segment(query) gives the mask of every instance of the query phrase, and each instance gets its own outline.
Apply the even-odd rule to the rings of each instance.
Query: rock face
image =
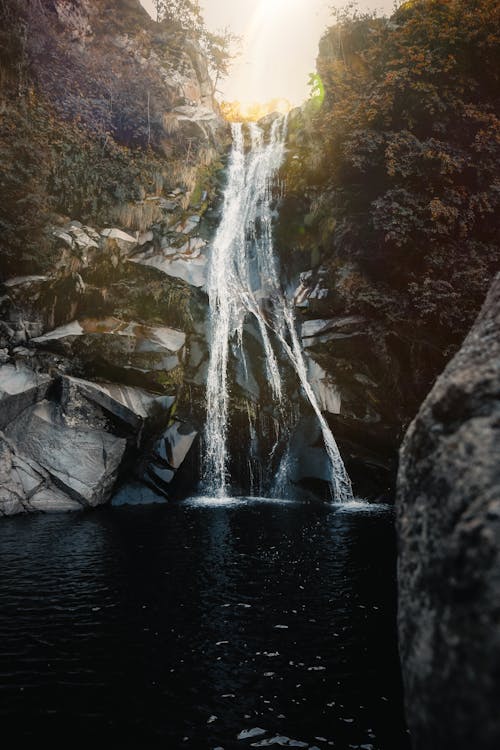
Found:
[[[208,257],[203,251],[206,244],[202,239],[197,238],[188,241],[179,248],[165,246],[159,249],[152,247],[130,259],[132,262],[157,269],[168,276],[179,279],[196,288],[200,288],[206,285],[208,273]]]
[[[133,502],[135,492],[142,503],[173,497],[171,485],[192,446],[204,416],[202,398],[207,362],[205,335],[207,248],[213,228],[209,210],[218,197],[228,130],[215,101],[208,60],[200,45],[200,34],[170,19],[156,24],[137,0],[47,0],[42,3],[7,0],[0,3],[0,38],[6,54],[0,55],[1,107],[5,120],[14,124],[1,132],[2,178],[0,277],[0,515],[34,511],[71,510],[103,504],[118,488],[120,501]],[[20,163],[30,165],[20,176]]]
[[[53,46],[61,37],[72,42],[72,49],[66,52],[69,62],[66,73],[70,78],[69,85],[72,89],[82,84],[86,95],[91,90],[85,76],[93,75],[93,102],[91,110],[84,110],[83,119],[85,124],[94,126],[98,110],[103,111],[102,101],[105,97],[104,82],[109,86],[107,74],[116,72],[128,82],[113,81],[113,94],[123,107],[124,98],[131,98],[127,105],[127,124],[110,121],[104,127],[120,128],[129,136],[131,129],[144,129],[144,113],[140,111],[143,106],[144,86],[149,87],[150,138],[156,141],[178,130],[186,137],[192,137],[211,141],[222,126],[214,101],[214,88],[209,73],[207,60],[195,38],[184,34],[167,23],[157,24],[150,19],[138,0],[46,0],[43,9],[30,10],[29,20],[34,30],[33,38],[28,41],[30,56],[38,63],[40,37],[50,38]],[[52,63],[44,58],[39,75],[41,87],[52,94]],[[55,99],[60,111],[66,111],[75,104],[62,91]],[[115,69],[116,59],[120,54],[122,70]],[[96,59],[100,60],[99,66],[95,66]],[[15,5],[18,0],[9,0]]]
[[[462,348],[438,380],[408,432],[402,447],[398,487],[399,580],[399,631],[408,718],[415,750],[469,749],[492,750],[500,747],[500,717],[498,711],[500,687],[500,275],[495,281],[482,311]]]
[[[126,441],[109,434],[102,430],[93,430],[83,426],[71,426],[64,417],[64,413],[53,402],[43,401],[41,403],[27,410],[5,430],[6,437],[20,454],[31,458],[50,475],[56,487],[60,488],[69,496],[84,506],[92,507],[105,502],[116,479],[119,466],[126,447]]]
[[[190,451],[197,436],[197,431],[189,425],[174,421],[162,435],[159,441],[155,444],[150,461],[146,468],[145,479],[156,488],[162,491],[172,483]]]
[[[0,429],[2,429],[20,415],[25,409],[43,399],[47,393],[51,380],[48,375],[38,375],[26,366],[15,367],[13,364],[0,367]]]
[[[133,322],[126,322],[113,318],[103,320],[88,319],[71,323],[32,340],[36,345],[59,351],[66,351],[73,354],[82,347],[90,350],[88,356],[96,356],[117,367],[148,372],[152,370],[168,371],[178,367],[182,359],[186,337],[183,332],[165,327],[159,328],[152,328]]]
[[[90,382],[74,377],[39,374],[22,364],[0,366],[0,502],[0,516],[22,513],[68,511],[94,507],[106,503],[111,497],[118,479],[130,477],[132,468],[140,465],[140,456],[157,434],[162,435],[170,420],[175,398],[162,396],[139,389],[111,383]],[[187,454],[194,440],[171,429],[165,433],[165,439],[171,434],[172,451],[167,455],[173,464],[172,479]],[[136,485],[141,502],[158,501],[158,493],[149,492],[145,485]],[[133,497],[134,493],[123,490],[121,494]]]

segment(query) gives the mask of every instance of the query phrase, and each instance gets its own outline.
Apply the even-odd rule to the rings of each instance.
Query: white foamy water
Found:
[[[266,376],[277,411],[283,413],[284,392],[280,361],[286,355],[318,420],[331,468],[331,492],[336,503],[352,501],[352,488],[335,440],[322,412],[307,375],[307,366],[297,332],[293,309],[282,290],[273,241],[272,183],[284,159],[287,128],[287,118],[277,118],[273,123],[267,138],[262,128],[254,123],[248,125],[251,147],[246,150],[243,125],[232,125],[233,141],[221,221],[213,243],[208,281],[208,289],[211,317],[210,340],[210,356],[207,384],[207,419],[205,431],[204,473],[207,490],[211,496],[224,497],[228,494],[228,444],[229,406],[228,373],[230,345],[236,345],[241,349],[243,363],[246,368],[246,357],[243,348],[243,324],[248,315],[257,321],[265,358]],[[284,487],[287,467],[286,456],[277,472],[278,483]],[[287,433],[287,425],[283,425],[283,434]]]

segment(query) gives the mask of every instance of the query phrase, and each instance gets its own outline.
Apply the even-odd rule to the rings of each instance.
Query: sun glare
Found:
[[[269,14],[279,13],[283,12],[288,11],[301,4],[304,4],[305,0],[261,0],[260,5],[264,12],[266,12]]]
[[[246,103],[237,101],[231,102],[224,102],[221,106],[222,113],[225,119],[230,122],[255,122],[272,113],[287,114],[293,107],[292,103],[287,99],[281,98],[276,98],[264,103],[258,102]]]

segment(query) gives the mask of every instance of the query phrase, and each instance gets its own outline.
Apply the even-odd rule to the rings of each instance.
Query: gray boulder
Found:
[[[109,499],[119,474],[127,473],[126,458],[157,434],[168,422],[175,398],[147,392],[141,389],[116,384],[91,382],[67,376],[53,380],[47,375],[38,375],[25,366],[0,366],[0,413],[2,422],[0,436],[0,516],[37,512],[71,511],[103,504]],[[167,433],[169,437],[169,456],[175,462],[182,453],[186,436],[178,434],[173,426]]]
[[[500,745],[500,714],[498,710],[500,689],[500,281],[497,277],[481,313],[460,351],[438,380],[407,433],[401,451],[398,484],[397,521],[399,544],[399,631],[408,720],[415,750],[496,750]]]
[[[169,371],[180,365],[183,359],[186,336],[184,332],[166,327],[150,327],[131,321],[125,321],[115,318],[101,319],[82,319],[57,328],[44,335],[31,340],[38,347],[67,355],[79,356],[84,360],[100,359],[112,366],[143,373]]]
[[[7,424],[18,417],[20,413],[30,406],[44,399],[52,380],[48,375],[38,374],[24,365],[12,365],[8,364],[0,367],[0,429],[4,429]]]
[[[145,480],[151,483],[161,492],[166,492],[183,464],[192,448],[198,434],[196,430],[188,424],[177,421],[174,421],[167,429],[155,445],[151,459],[146,468]]]
[[[6,437],[0,433],[0,517],[33,512],[65,512],[81,510],[82,506],[78,501],[72,498],[53,485],[49,473],[34,461],[18,455],[14,447]]]
[[[175,421],[165,432],[155,447],[156,455],[159,457],[172,468],[176,470],[180,468],[192,446],[198,434],[192,427],[181,422]]]
[[[57,404],[47,401],[42,402],[26,410],[4,430],[6,438],[14,448],[16,455],[36,463],[51,480],[55,486],[62,490],[68,497],[87,507],[94,507],[107,501],[118,474],[119,467],[126,448],[126,440],[115,436],[101,430],[93,430],[67,424],[63,413]]]
[[[148,419],[167,414],[175,401],[175,397],[161,396],[155,395],[141,389],[116,384],[91,382],[73,377],[64,377],[63,382],[66,389],[65,402],[71,405],[80,397],[103,410],[116,422],[121,423],[135,430],[139,430]]]

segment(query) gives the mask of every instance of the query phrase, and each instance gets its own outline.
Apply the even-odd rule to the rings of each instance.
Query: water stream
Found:
[[[287,128],[287,118],[276,118],[271,125],[269,135],[256,122],[248,125],[249,148],[246,143],[244,125],[233,124],[233,145],[230,160],[221,221],[213,243],[208,283],[211,318],[210,341],[210,357],[207,385],[207,413],[204,470],[207,492],[217,496],[226,496],[230,482],[229,471],[228,428],[230,420],[229,370],[231,346],[239,346],[242,362],[247,363],[243,342],[243,327],[247,317],[253,317],[257,324],[265,357],[266,374],[275,411],[280,417],[278,434],[272,456],[291,430],[286,414],[290,414],[283,383],[283,359],[289,361],[318,420],[330,466],[331,495],[338,502],[352,501],[352,488],[335,440],[321,410],[313,389],[308,380],[306,363],[298,335],[292,304],[283,293],[273,240],[273,219],[272,192],[273,182],[285,156]],[[275,490],[280,491],[286,482],[288,453],[285,445],[276,470],[278,486]]]

